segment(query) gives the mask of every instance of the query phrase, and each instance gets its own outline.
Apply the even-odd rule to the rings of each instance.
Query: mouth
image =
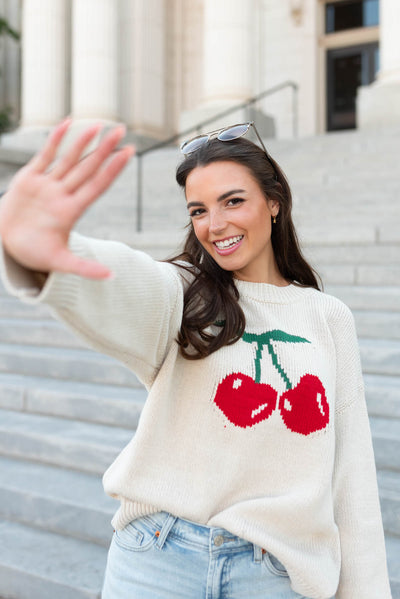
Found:
[[[218,254],[222,255],[226,255],[231,253],[235,251],[241,244],[245,235],[238,235],[240,236],[235,236],[219,241],[212,242]]]

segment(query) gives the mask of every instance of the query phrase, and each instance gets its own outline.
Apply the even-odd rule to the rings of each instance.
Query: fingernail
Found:
[[[104,278],[107,280],[111,280],[115,279],[115,273],[111,271],[110,271],[108,275]]]
[[[127,145],[122,148],[122,149],[126,149],[129,150],[129,154],[132,155],[136,152],[136,150],[135,146],[131,145]]]
[[[98,133],[102,127],[102,124],[100,123],[96,123],[89,127],[89,131],[92,133]]]
[[[127,130],[126,126],[125,124],[121,124],[117,126],[117,130],[121,132],[125,137]]]

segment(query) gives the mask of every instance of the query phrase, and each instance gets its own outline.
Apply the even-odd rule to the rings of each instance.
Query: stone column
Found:
[[[380,68],[377,79],[372,85],[359,88],[357,102],[357,120],[359,128],[386,126],[393,124],[400,124],[400,46],[398,38],[398,24],[400,20],[400,2],[396,0],[380,0]]]
[[[121,115],[128,126],[134,133],[134,139],[139,148],[154,143],[154,138],[162,138],[166,136],[165,130],[166,126],[166,81],[167,77],[166,68],[166,13],[167,9],[165,0],[120,0],[120,20],[121,58],[120,65]]]
[[[203,98],[203,104],[234,103],[247,99],[252,93],[253,72],[252,65],[252,51],[254,8],[254,0],[205,0],[204,29]]]
[[[68,24],[67,15],[67,0],[24,0],[22,19],[22,110],[21,127],[48,127],[53,125],[65,116],[67,108],[67,28]]]
[[[260,16],[257,12],[257,3],[253,0],[204,0],[203,74],[203,92],[196,109],[187,111],[181,116],[181,128],[186,129],[223,111],[246,100],[254,94],[255,53],[257,52],[255,30],[256,21]],[[206,128],[213,129],[233,123],[257,118],[257,122],[265,135],[270,130],[270,119],[255,109],[238,111],[230,116],[225,117],[220,121],[215,121]]]
[[[117,47],[117,24],[118,2],[114,0],[73,0],[72,27],[72,92],[71,96],[72,116],[76,119],[114,121],[118,118],[117,89],[118,56]]]

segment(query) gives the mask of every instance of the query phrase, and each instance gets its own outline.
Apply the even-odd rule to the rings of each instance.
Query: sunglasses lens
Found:
[[[240,137],[244,135],[248,131],[249,125],[247,124],[239,124],[241,125],[234,126],[224,130],[218,135],[218,139],[222,141],[229,141]]]
[[[191,153],[199,149],[202,145],[208,141],[209,137],[208,135],[204,135],[193,139],[189,141],[182,144],[181,148],[181,152],[186,155]]]

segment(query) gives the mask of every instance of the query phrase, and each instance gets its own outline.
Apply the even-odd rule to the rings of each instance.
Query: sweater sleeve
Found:
[[[50,306],[56,317],[67,325],[93,349],[118,359],[131,369],[147,387],[151,385],[172,344],[175,340],[181,324],[183,300],[183,289],[179,274],[172,264],[157,262],[145,253],[133,249],[119,242],[98,240],[71,233],[69,246],[76,255],[103,263],[116,275],[112,280],[95,281],[74,275],[54,272],[49,275],[42,289],[38,288],[31,272],[17,264],[2,247],[1,273],[3,282],[8,292],[31,304],[45,303]]]
[[[333,496],[335,520],[339,530],[341,550],[341,572],[336,599],[352,599],[359,597],[365,599],[391,599],[391,594],[387,567],[385,543],[379,497],[373,446],[363,384],[359,350],[353,317],[349,309],[342,304],[340,321],[336,326],[337,372],[335,423],[336,439],[335,462],[333,477]]]

